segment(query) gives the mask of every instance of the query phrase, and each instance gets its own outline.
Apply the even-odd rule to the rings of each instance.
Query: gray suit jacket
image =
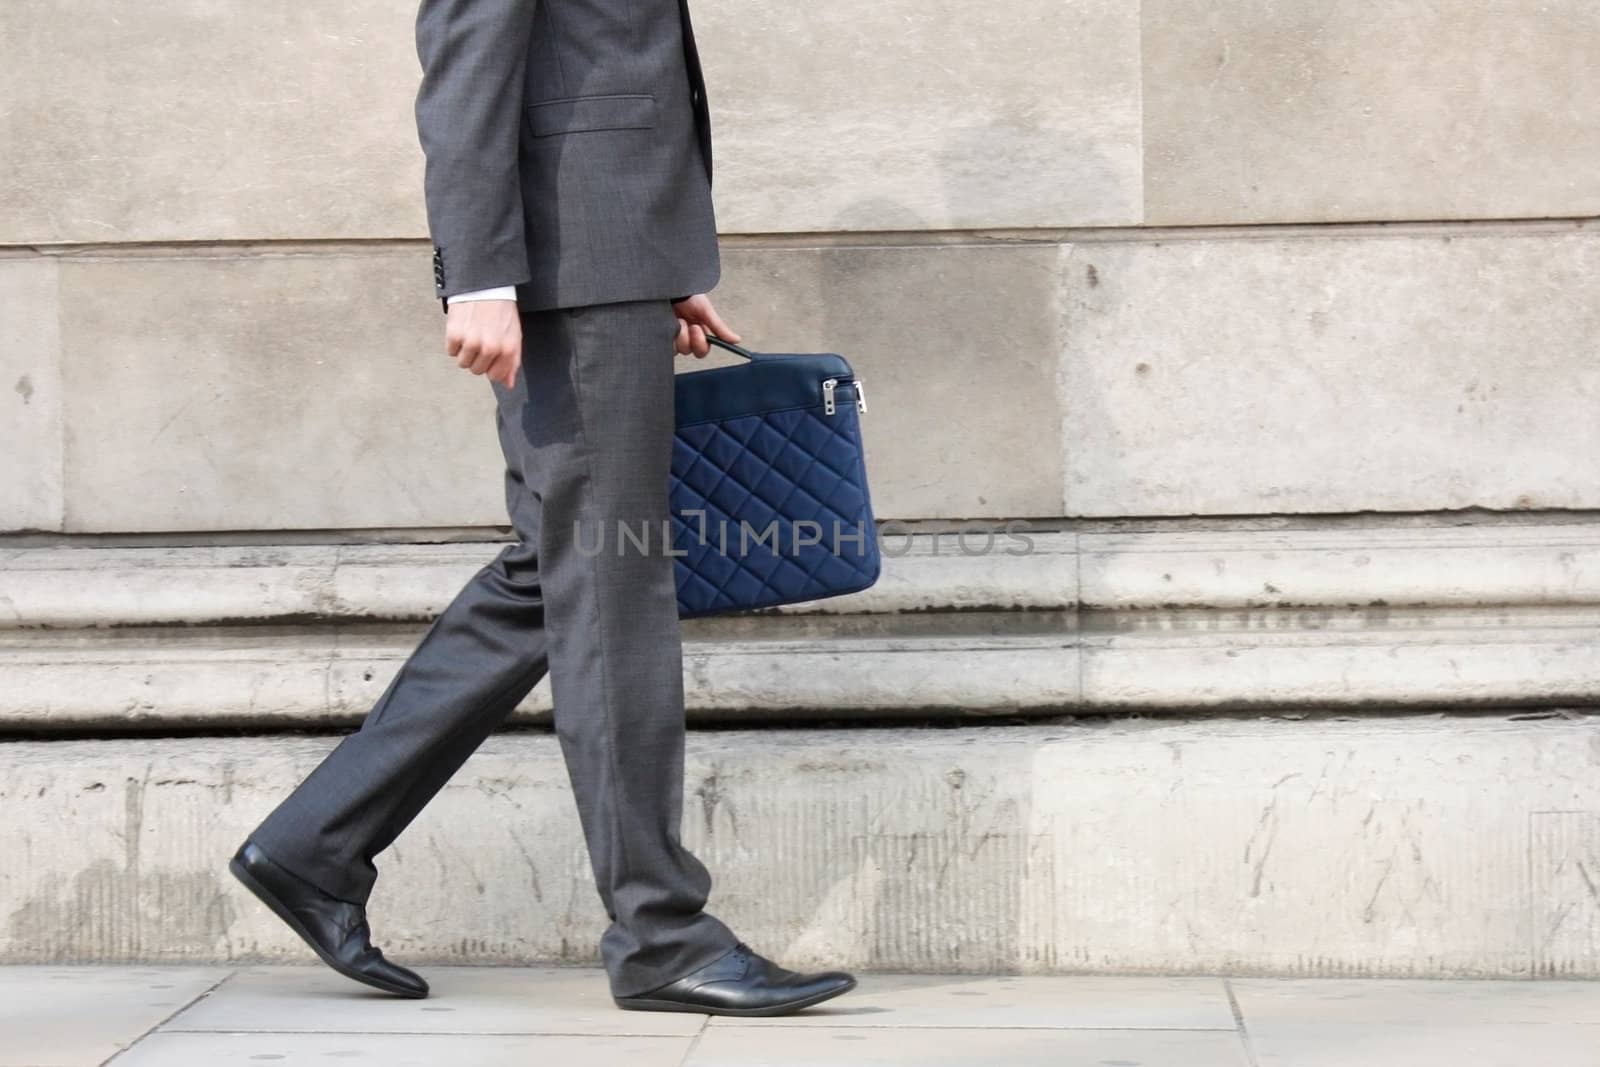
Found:
[[[519,307],[528,310],[679,296],[711,290],[721,274],[712,202],[709,112],[686,0],[421,0],[416,23],[417,50],[424,71],[414,106],[420,142],[425,155],[425,201],[434,259],[436,297],[504,285],[515,285]]]

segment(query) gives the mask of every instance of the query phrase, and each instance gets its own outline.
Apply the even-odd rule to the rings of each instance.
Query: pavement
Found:
[[[1192,976],[926,976],[866,973],[854,992],[795,1016],[760,1021],[619,1010],[610,1001],[602,971],[587,968],[421,967],[434,992],[425,1000],[398,1000],[368,990],[319,966],[75,966],[0,966],[0,1067],[200,1067],[382,1064],[386,1067],[854,1067],[902,1064],[930,1067],[1567,1067],[1600,1067],[1600,982],[1541,980],[1288,979]]]

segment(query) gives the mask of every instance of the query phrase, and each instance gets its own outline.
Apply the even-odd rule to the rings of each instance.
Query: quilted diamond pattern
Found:
[[[675,551],[685,553],[675,559],[680,617],[709,615],[816,599],[857,591],[873,584],[879,575],[880,559],[866,479],[856,405],[842,398],[833,415],[824,415],[820,404],[679,427],[674,442],[670,494]]]

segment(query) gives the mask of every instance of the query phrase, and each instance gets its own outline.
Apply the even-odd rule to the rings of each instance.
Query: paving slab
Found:
[[[1250,1067],[1239,1035],[1209,1031],[1148,1030],[1092,1030],[896,1029],[864,1030],[838,1027],[807,1029],[775,1026],[766,1028],[711,1028],[684,1062],[684,1067],[876,1067],[880,1065],[931,1067],[1053,1067],[1096,1064],[1147,1067]]]
[[[1248,1027],[1267,1024],[1357,1024],[1456,1025],[1465,1020],[1486,1023],[1586,1024],[1600,1026],[1600,982],[1546,980],[1298,979],[1234,978],[1229,983]]]
[[[230,975],[226,968],[95,966],[41,966],[0,967],[0,1067],[97,1067]]]
[[[680,1067],[691,1038],[546,1035],[385,1035],[213,1033],[158,1033],[112,1061],[113,1067],[260,1067],[264,1064],[381,1064],[385,1067],[438,1067],[443,1063],[467,1067],[521,1067],[541,1063],[579,1067]]]
[[[426,967],[431,996],[420,1000],[394,998],[365,987],[318,965],[299,967],[259,967],[243,969],[221,989],[170,1020],[167,1031],[354,1034],[542,1034],[676,1037],[697,1034],[705,1020],[699,1015],[620,1011],[612,1002],[604,973],[593,968]]]
[[[783,1018],[786,1026],[837,1029],[861,1027],[889,1028],[1124,1029],[1147,1028],[1198,1030],[1232,1030],[1236,1026],[1221,978],[1063,976],[920,976],[860,975],[858,989],[805,1013]],[[770,1020],[715,1017],[711,1027],[770,1026]]]
[[[1552,980],[1530,981],[1353,979],[1294,980],[1232,979],[1231,984],[1258,1067],[1343,1067],[1350,1064],[1403,1064],[1407,1067],[1512,1067],[1530,1063],[1569,1065],[1600,1063],[1600,983]]]
[[[1589,1067],[1600,1062],[1600,1028],[1581,1024],[1493,1023],[1459,1020],[1447,1025],[1353,1023],[1271,1023],[1259,1029],[1245,1024],[1256,1067],[1525,1067],[1531,1063],[1556,1067]]]
[[[244,966],[233,969],[132,966],[15,966],[0,968],[0,1067],[173,1067],[346,1062],[425,1067],[451,1062],[483,1067],[546,1062],[585,1067],[863,1067],[917,1063],[918,1067],[1026,1067],[1067,1064],[1131,1067],[1517,1067],[1530,1063],[1600,1064],[1600,983],[1560,980],[1268,979],[1154,975],[952,976],[863,973],[857,991],[798,1015],[771,1019],[709,1018],[700,1014],[624,1013],[611,1005],[603,972],[597,967],[430,967],[433,996],[418,1002],[383,996],[315,966]]]

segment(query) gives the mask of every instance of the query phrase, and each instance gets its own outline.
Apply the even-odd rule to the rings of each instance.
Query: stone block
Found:
[[[506,524],[502,457],[494,426],[494,398],[488,381],[461,370],[445,356],[441,307],[429,296],[425,250],[409,248],[304,254],[219,254],[85,257],[63,265],[63,300],[75,310],[62,323],[66,400],[66,526],[71,532],[216,530]]]
[[[426,248],[346,247],[314,252],[84,255],[62,262],[64,292],[75,312],[63,319],[66,528],[71,532],[505,525],[504,462],[495,433],[489,382],[461,371],[443,355],[443,317],[427,290]],[[752,348],[773,351],[839,351],[866,381],[869,410],[864,422],[875,507],[879,518],[1046,515],[1060,512],[1061,458],[1055,391],[1054,249],[1050,247],[732,249],[718,304]],[[685,372],[706,365],[679,358]]]
[[[1164,225],[1247,223],[1579,217],[1600,214],[1600,117],[1592,103],[1600,94],[1600,9],[1589,0],[1499,0],[1487,3],[1396,4],[1385,0],[1145,0],[1143,110],[1146,223]]]
[[[63,519],[63,421],[64,405],[60,341],[57,261],[54,257],[22,256],[0,259],[0,530],[59,530]]]
[[[1128,720],[940,730],[784,730],[693,732],[688,742],[683,838],[716,876],[710,907],[745,938],[790,965],[935,972],[1205,975],[1530,978],[1537,950],[1543,974],[1600,975],[1592,943],[1529,922],[1586,910],[1590,891],[1576,871],[1550,878],[1556,864],[1582,857],[1565,837],[1530,826],[1534,813],[1600,811],[1593,717],[1530,720],[1491,714],[1398,717],[1384,720]],[[0,958],[8,962],[309,960],[303,944],[226,873],[226,859],[248,831],[338,742],[335,736],[18,742],[0,746],[0,852],[13,859],[0,868]],[[555,737],[522,731],[491,737],[379,861],[372,924],[387,953],[406,963],[592,962],[604,920]]]
[[[751,247],[740,244],[724,252],[724,278],[716,293],[719,309],[752,349],[782,352],[829,351],[843,353],[865,382],[868,410],[862,422],[875,511],[880,519],[1037,516],[1060,514],[1061,426],[1054,386],[1057,343],[1053,307],[1056,255],[1053,245],[909,245],[897,247]]]
[[[1600,307],[1591,297],[1600,275],[1600,232],[1581,226],[1552,230],[1189,239],[1081,243],[1063,248],[1061,402],[1065,427],[1065,513],[1076,516],[1279,514],[1380,511],[1588,509],[1599,507],[1600,371],[1591,342],[1600,331]]]
[[[34,0],[0,11],[0,37],[13,44],[0,75],[0,142],[29,146],[0,160],[0,181],[15,207],[0,218],[0,242],[27,243],[422,237],[426,226],[413,104],[420,73],[414,42],[415,7],[370,0],[313,9],[230,1],[180,0],[130,21],[113,5]],[[1141,219],[1138,10],[1117,0],[1020,0],[999,11],[943,2],[860,8],[703,0],[693,8],[714,120],[717,208],[724,233],[1131,224]]]
[[[421,159],[412,110],[420,69],[413,40],[415,6],[372,0],[314,6],[230,0],[182,0],[143,7],[79,0],[21,0],[0,5],[0,38],[6,42],[6,62],[0,66],[0,187],[6,190],[6,210],[0,214],[0,243],[101,243],[251,239],[418,237],[424,232]]]
[[[1016,0],[986,7],[943,0],[861,5],[715,1],[693,6],[712,112],[718,217],[723,232],[928,230],[1137,224],[1141,220],[1138,7],[1117,0]]]

